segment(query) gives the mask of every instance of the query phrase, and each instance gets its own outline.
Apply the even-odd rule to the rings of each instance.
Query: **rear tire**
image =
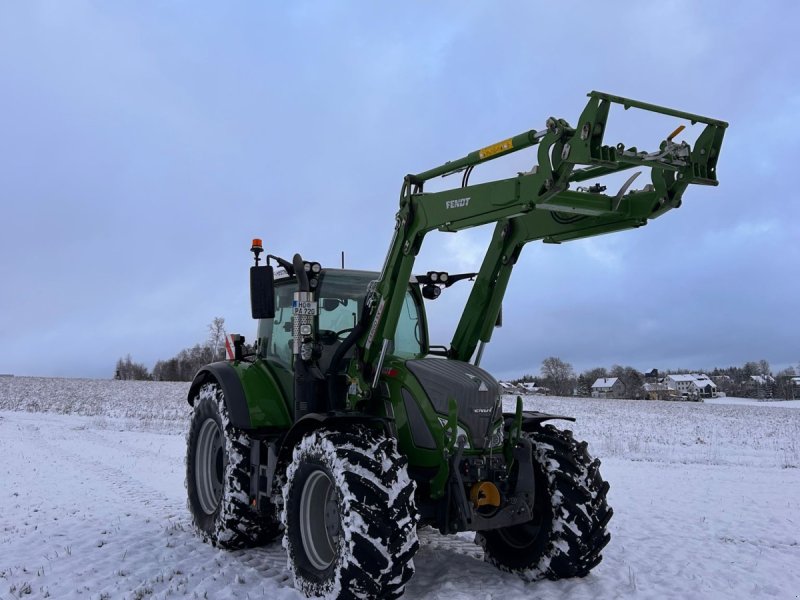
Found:
[[[243,431],[231,425],[222,389],[215,383],[206,383],[201,386],[193,400],[193,412],[187,437],[186,482],[189,509],[194,525],[205,541],[227,549],[236,549],[262,545],[279,535],[279,526],[275,512],[271,505],[263,515],[249,505],[250,489],[250,448],[253,441]]]
[[[569,431],[561,431],[550,425],[546,425],[535,431],[522,434],[532,442],[536,484],[536,517],[530,522],[501,529],[482,532],[476,535],[476,541],[484,548],[486,561],[505,571],[515,573],[528,581],[583,577],[602,560],[601,552],[611,538],[605,528],[613,513],[607,502],[608,483],[603,480],[599,472],[600,460],[591,458],[586,449],[586,442],[576,442]]]
[[[288,566],[293,576],[295,587],[308,596],[343,599],[367,598],[374,599],[390,599],[400,597],[414,572],[413,557],[419,546],[416,533],[417,515],[414,499],[415,484],[407,475],[405,458],[398,453],[395,441],[365,427],[351,427],[348,432],[323,429],[307,434],[295,448],[292,461],[287,470],[282,519],[284,530],[283,544],[288,554]]]

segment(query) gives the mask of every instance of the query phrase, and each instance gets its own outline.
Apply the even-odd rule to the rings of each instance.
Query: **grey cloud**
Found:
[[[379,269],[388,244],[402,176],[443,162],[513,133],[540,126],[550,114],[574,121],[589,89],[601,89],[730,120],[719,168],[720,187],[688,191],[683,206],[641,230],[557,247],[529,246],[518,266],[506,302],[506,326],[497,332],[483,363],[501,374],[536,370],[543,357],[554,353],[582,368],[602,364],[706,367],[765,357],[776,365],[798,361],[796,306],[800,211],[791,163],[799,147],[792,129],[800,111],[800,85],[795,75],[792,28],[800,16],[794,4],[736,7],[724,2],[610,5],[587,20],[583,3],[465,6],[461,3],[381,5],[294,3],[285,7],[186,7],[33,2],[0,8],[0,127],[4,134],[0,157],[0,373],[109,376],[116,358],[127,353],[150,364],[200,340],[212,316],[224,315],[231,330],[252,333],[246,290],[249,240],[259,235],[276,254],[301,252],[332,265],[344,249],[352,267]],[[486,233],[467,232],[462,242],[431,236],[420,258],[420,268],[467,268]],[[644,122],[622,112],[609,135],[657,143],[672,122]],[[434,338],[447,342],[466,292],[454,292],[435,308]],[[530,155],[476,170],[474,180],[509,176],[533,163]]]

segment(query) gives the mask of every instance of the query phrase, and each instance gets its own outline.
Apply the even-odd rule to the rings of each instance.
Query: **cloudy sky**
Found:
[[[262,237],[269,252],[290,257],[295,251],[334,267],[342,250],[352,268],[379,269],[389,242],[402,178],[522,131],[541,128],[551,114],[574,123],[592,88],[719,118],[730,122],[718,168],[720,187],[689,189],[682,207],[638,230],[556,246],[529,244],[518,263],[505,300],[505,322],[486,351],[483,365],[501,377],[537,371],[543,358],[555,354],[580,369],[618,363],[642,368],[710,368],[766,358],[776,369],[800,362],[798,295],[800,284],[800,184],[793,166],[800,152],[800,84],[796,46],[798,3],[676,2],[539,3],[197,2],[4,2],[0,15],[0,374],[111,377],[116,359],[128,353],[148,366],[204,339],[211,318],[223,315],[230,331],[252,336],[247,284],[251,238]],[[417,271],[477,269],[490,231],[478,229],[455,235],[431,234],[420,256]],[[653,149],[680,122],[673,119],[640,120],[632,111],[611,113],[606,141]],[[433,341],[448,343],[468,287],[452,288],[431,308]],[[472,182],[511,176],[535,162],[531,153],[476,170]]]

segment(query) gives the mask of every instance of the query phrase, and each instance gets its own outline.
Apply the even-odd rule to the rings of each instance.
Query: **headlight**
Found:
[[[503,444],[504,440],[504,426],[502,422],[501,422],[490,437],[490,447],[494,448],[499,446]]]
[[[456,440],[456,448],[458,445],[458,439],[463,436],[465,440],[464,449],[471,449],[470,437],[466,431],[460,424],[457,425]],[[447,444],[450,440],[447,436],[447,419],[439,416],[439,420],[443,429],[445,430],[446,442]]]
[[[465,440],[464,449],[471,449],[470,438],[466,431],[459,425],[457,428],[457,432],[456,439],[457,440],[463,436]],[[458,446],[458,441],[455,445]]]

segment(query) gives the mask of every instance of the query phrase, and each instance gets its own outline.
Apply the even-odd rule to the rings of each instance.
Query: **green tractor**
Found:
[[[555,243],[639,227],[679,205],[689,184],[718,185],[715,172],[726,122],[593,91],[575,127],[551,117],[543,130],[525,132],[428,171],[404,178],[392,241],[381,272],[327,268],[294,254],[293,260],[263,254],[261,240],[254,240],[255,265],[250,269],[252,316],[259,321],[253,352],[246,352],[242,336],[229,336],[229,360],[209,364],[197,373],[187,398],[193,410],[187,441],[187,492],[194,525],[206,540],[225,549],[260,545],[282,536],[295,586],[306,595],[333,598],[397,598],[414,573],[413,558],[418,549],[417,528],[428,526],[444,535],[473,530],[487,561],[528,581],[586,576],[601,560],[612,512],[606,497],[609,488],[585,444],[549,422],[571,418],[524,410],[519,396],[514,410],[503,412],[500,384],[479,365],[498,319],[508,280],[525,242]],[[675,140],[681,126],[651,152],[602,143],[609,109],[615,103],[704,124],[693,146]],[[479,273],[412,272],[425,234],[433,230],[452,232],[487,223],[497,224]],[[473,280],[472,289],[449,347],[431,344],[423,300],[435,300],[443,290],[463,280]],[[475,165],[537,145],[538,165],[511,178],[472,185],[468,181]],[[569,186],[636,167],[651,170],[651,181],[641,189],[629,190],[637,172],[612,197],[602,185]],[[428,179],[461,173],[461,186],[433,193],[423,191]]]

